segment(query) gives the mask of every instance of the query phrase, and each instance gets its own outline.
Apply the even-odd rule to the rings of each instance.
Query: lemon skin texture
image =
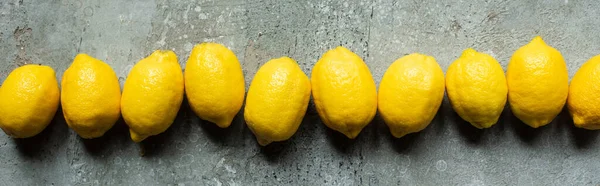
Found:
[[[26,138],[34,136],[40,133],[49,125],[59,106],[60,92],[54,70],[48,66],[30,64],[19,67],[12,71],[7,77],[0,88],[0,128],[9,136],[16,138]]]
[[[280,57],[282,58],[273,59],[264,64],[257,72],[252,81],[249,89],[244,112],[244,118],[249,128],[255,135],[259,144],[265,146],[276,141],[284,141],[292,137],[300,125],[308,107],[311,91],[311,86],[310,81],[295,61],[288,57]]]
[[[359,56],[347,49],[341,46],[334,49],[327,51],[317,62],[313,68],[311,76],[312,93],[317,111],[321,119],[325,125],[334,130],[342,133],[353,140],[367,124],[372,120],[376,113],[377,109],[377,94],[375,84],[368,67]]]
[[[150,136],[159,134],[165,131],[173,122],[182,103],[184,91],[184,81],[183,74],[175,53],[167,50],[159,50],[154,52],[149,56],[141,60],[133,66],[125,82],[122,95],[121,106],[122,116],[129,127],[131,137],[134,142],[140,142]]]
[[[461,118],[468,122],[475,127],[480,129],[492,127],[498,120],[506,103],[508,90],[504,72],[500,64],[490,55],[478,52],[470,48],[465,50],[459,58],[451,64],[446,73],[446,88],[449,100],[453,108]]]
[[[537,128],[548,124],[560,113],[567,99],[568,93],[568,73],[565,62],[560,52],[545,43],[541,37],[537,36],[528,44],[520,48],[514,53],[509,62],[506,75],[508,88],[508,100],[513,114],[523,122],[533,128]]]
[[[572,117],[575,126],[581,128],[592,130],[596,130],[600,129],[600,59],[600,55],[599,55],[592,58],[582,65],[572,78],[569,89],[569,93],[567,101],[568,110]]]
[[[202,43],[194,47],[187,62],[184,75],[185,79],[185,89],[189,104],[193,111],[202,119],[213,123],[222,128],[228,127],[243,105],[245,90],[244,78],[241,66],[234,53],[223,45],[214,43]]]
[[[397,138],[403,137],[408,134],[417,132],[422,130],[428,126],[437,112],[442,102],[445,89],[444,73],[433,57],[421,54],[414,53],[397,59],[385,72],[380,84],[378,97],[379,101],[378,107],[380,114],[385,122],[388,126],[392,135]]]
[[[61,102],[63,114],[68,125],[71,128],[82,138],[88,139],[100,137],[116,123],[120,116],[120,104],[121,96],[120,87],[117,76],[111,67],[107,64],[86,54],[78,54],[69,68],[63,74],[61,85]]]

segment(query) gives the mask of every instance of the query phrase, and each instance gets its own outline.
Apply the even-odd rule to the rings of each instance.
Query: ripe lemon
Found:
[[[571,81],[567,103],[568,108],[574,122],[574,125],[578,127],[593,130],[600,129],[600,97],[597,95],[600,95],[600,54],[587,61],[576,73]]]
[[[120,87],[117,76],[111,67],[107,64],[86,54],[78,54],[69,68],[64,73],[61,84],[62,85],[61,98],[62,109],[67,124],[71,128],[80,136],[87,139],[100,137],[114,125],[120,116],[120,104],[121,96]]]
[[[175,53],[171,51],[157,50],[149,56],[139,61],[131,70],[125,82],[121,100],[121,104],[122,116],[129,127],[132,140],[136,142],[140,142],[150,136],[159,134],[165,131],[174,121],[183,99],[184,89],[184,83],[183,74]]]
[[[500,64],[490,55],[478,52],[470,48],[465,50],[461,56],[449,66],[446,76],[446,88],[449,100],[453,108],[462,119],[479,129],[488,128],[495,124],[499,118],[506,103],[508,91],[504,72]]]
[[[211,43],[203,43],[194,47],[187,62],[184,75],[185,79],[185,90],[190,105],[192,109],[200,118],[214,123],[222,128],[229,127],[234,117],[240,110],[244,100],[245,89],[244,78],[241,66],[233,52],[221,44]]]
[[[34,136],[38,134],[49,125],[58,108],[59,104],[60,92],[54,71],[51,67],[39,65],[24,65],[13,70],[7,77],[0,89],[0,126],[6,134],[14,138],[26,138]]]
[[[548,124],[560,113],[566,101],[568,94],[568,73],[565,62],[559,51],[549,46],[543,41],[541,37],[537,36],[528,44],[518,49],[513,55],[509,62],[506,75],[508,88],[508,98],[511,109],[515,116],[528,125],[535,128]]]
[[[249,128],[255,135],[260,145],[264,146],[275,141],[283,141],[289,139],[297,130],[301,123],[306,111],[310,97],[311,88],[309,79],[294,60],[288,57],[282,57],[280,58],[271,60],[264,64],[257,72],[253,79],[249,89],[244,112],[244,118]]]
[[[379,101],[378,108],[381,115],[384,121],[388,126],[393,136],[399,138],[407,134],[417,132],[426,128],[434,117],[438,110],[443,100],[445,84],[443,71],[433,57],[421,54],[414,53],[397,59],[385,72],[380,84],[378,97]]]
[[[377,110],[377,94],[375,84],[368,67],[359,56],[347,49],[341,46],[334,49],[327,51],[318,61],[313,68],[311,78],[312,91],[316,108],[324,124],[330,128],[344,134],[351,139],[355,138],[360,132],[373,118]]]

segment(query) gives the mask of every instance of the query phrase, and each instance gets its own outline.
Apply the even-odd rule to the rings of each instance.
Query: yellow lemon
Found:
[[[184,75],[185,79],[185,89],[188,100],[192,110],[202,119],[214,123],[222,128],[228,127],[241,108],[244,100],[245,89],[244,78],[241,66],[233,52],[221,44],[211,43],[202,43],[194,47],[187,62]]]
[[[149,56],[139,61],[131,70],[125,82],[121,100],[121,104],[122,116],[129,127],[132,141],[139,142],[150,136],[159,134],[165,131],[174,121],[183,99],[184,89],[184,81],[183,74],[175,53],[171,51],[157,50]]]
[[[264,64],[257,72],[253,79],[249,89],[244,112],[244,118],[249,128],[255,135],[260,145],[264,146],[275,141],[283,141],[289,139],[297,130],[301,123],[306,111],[310,97],[311,88],[309,79],[308,78],[294,60],[288,57],[283,57],[271,60]]]
[[[25,65],[15,69],[8,76],[0,89],[0,126],[6,134],[14,138],[26,138],[34,136],[38,134],[49,125],[59,106],[60,92],[54,71],[51,67],[39,65]]]
[[[446,86],[448,97],[453,108],[462,119],[479,129],[488,128],[495,124],[499,118],[506,103],[508,91],[504,72],[500,64],[490,55],[478,52],[470,48],[465,50],[461,56],[449,66],[446,76]]]
[[[570,84],[568,97],[567,101],[567,105],[574,122],[574,125],[578,127],[592,130],[596,130],[600,129],[600,54],[587,61],[578,71],[573,77]]]
[[[378,100],[379,99],[378,109],[384,121],[388,126],[393,136],[399,138],[408,134],[420,131],[427,127],[436,114],[443,100],[445,86],[444,75],[442,70],[433,57],[421,54],[414,53],[397,59],[386,71],[380,83]]]
[[[87,139],[100,137],[114,125],[120,116],[120,104],[121,96],[120,87],[117,76],[111,67],[107,64],[86,54],[78,54],[69,68],[64,73],[61,84],[62,85],[61,100],[63,113],[67,124],[71,128],[80,136]]]
[[[312,92],[316,108],[324,124],[330,128],[344,134],[351,139],[355,138],[360,132],[373,118],[377,110],[377,94],[375,84],[368,67],[359,56],[347,49],[341,46],[334,49],[327,51],[318,61],[313,68],[311,78]]]
[[[513,55],[509,62],[506,74],[508,89],[508,98],[512,112],[518,118],[526,124],[534,128],[546,125],[552,121],[561,111],[566,101],[568,94],[568,73],[565,62],[559,51],[549,46],[543,41],[541,37],[537,36],[528,44],[518,49]]]

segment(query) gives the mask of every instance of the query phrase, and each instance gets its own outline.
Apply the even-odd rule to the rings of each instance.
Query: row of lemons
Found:
[[[382,78],[378,94],[375,83],[367,66],[359,56],[344,47],[338,47],[326,52],[315,65],[310,80],[293,59],[286,57],[270,60],[259,69],[253,79],[247,94],[244,118],[249,128],[255,135],[260,146],[289,139],[297,130],[305,114],[312,93],[317,111],[325,125],[344,134],[349,138],[355,138],[374,117],[378,109],[393,136],[398,138],[424,129],[431,121],[441,105],[445,90],[453,108],[460,117],[479,129],[488,128],[496,123],[508,98],[513,114],[530,127],[536,128],[547,124],[555,118],[566,103],[576,126],[588,129],[600,129],[600,56],[596,56],[585,63],[573,78],[569,87],[567,67],[559,51],[549,46],[539,36],[515,52],[510,61],[505,75],[501,66],[492,56],[469,49],[450,65],[445,78],[443,71],[433,57],[415,53],[400,58],[391,64]],[[84,54],[77,55],[72,64],[64,73],[60,91],[52,68],[40,65],[25,65],[11,72],[0,89],[0,126],[6,134],[15,138],[31,137],[41,132],[50,122],[60,103],[68,126],[83,138],[95,138],[101,136],[114,125],[121,115],[129,127],[132,141],[139,142],[150,136],[164,132],[173,122],[183,99],[184,91],[192,110],[202,119],[209,121],[223,128],[228,127],[243,105],[245,92],[245,84],[241,66],[234,53],[222,45],[214,43],[202,43],[193,48],[183,73],[176,56],[172,51],[156,51],[136,64],[131,70],[125,82],[122,94],[116,74],[108,64]]]

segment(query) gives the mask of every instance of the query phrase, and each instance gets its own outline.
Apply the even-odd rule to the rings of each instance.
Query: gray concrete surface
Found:
[[[307,74],[323,52],[338,45],[346,46],[364,58],[378,83],[389,64],[397,58],[412,52],[419,52],[434,56],[445,71],[467,46],[491,54],[506,67],[510,55],[536,35],[541,35],[548,43],[561,51],[567,61],[571,78],[585,60],[600,53],[600,1],[539,0],[509,1],[497,0],[475,1],[433,1],[358,0],[352,1],[318,0],[200,0],[107,0],[103,1],[87,0],[2,0],[0,6],[0,83],[16,66],[27,63],[38,63],[53,66],[59,79],[78,51],[86,53],[108,62],[116,70],[122,85],[132,64],[157,49],[172,49],[178,54],[180,63],[184,65],[193,44],[208,41],[223,43],[234,51],[243,65],[247,86],[260,65],[272,58],[286,55],[296,59]],[[166,133],[149,139],[139,146],[130,140],[125,124],[121,121],[101,139],[83,140],[67,127],[60,111],[49,128],[37,137],[15,141],[0,132],[0,185],[596,185],[600,184],[600,140],[597,132],[574,128],[568,114],[563,111],[551,125],[533,130],[519,121],[506,108],[498,125],[486,130],[477,130],[460,119],[445,100],[438,114],[430,126],[420,133],[397,139],[392,138],[385,124],[378,118],[367,127],[356,140],[349,140],[323,126],[311,104],[302,126],[290,141],[261,148],[245,125],[240,113],[231,128],[221,129],[196,118],[185,102],[174,124]],[[145,156],[140,156],[140,149],[145,149]]]

